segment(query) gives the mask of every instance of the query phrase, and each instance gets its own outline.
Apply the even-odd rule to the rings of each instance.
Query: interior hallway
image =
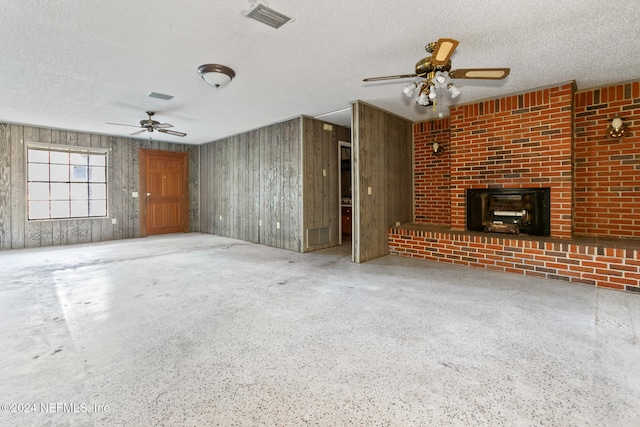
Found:
[[[362,264],[350,263],[349,246],[304,254],[203,234],[179,234],[95,244],[0,252],[0,404],[35,404],[30,413],[0,412],[0,425],[109,425],[332,426],[494,425],[632,426],[640,420],[640,295],[560,282],[389,256]]]

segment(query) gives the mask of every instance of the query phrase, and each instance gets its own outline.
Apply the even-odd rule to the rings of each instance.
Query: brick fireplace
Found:
[[[572,109],[574,84],[568,83],[561,86],[542,89],[537,91],[455,108],[451,110],[450,156],[451,184],[450,190],[451,204],[451,228],[455,230],[466,230],[466,203],[465,190],[470,189],[499,188],[525,188],[548,187],[551,193],[551,237],[571,238],[572,174]]]
[[[522,233],[532,236],[550,236],[550,188],[489,188],[487,189],[466,189],[466,229],[472,231],[481,231],[495,233],[502,233],[518,235]]]
[[[449,118],[414,124],[414,223],[391,229],[389,235],[390,252],[394,254],[492,269],[640,292],[640,140],[640,80],[607,87],[576,92],[574,83],[570,82],[502,98],[453,107]],[[468,193],[534,191],[538,189],[548,191],[549,216],[548,233],[515,236],[511,234],[485,233],[469,225]],[[632,134],[621,140],[610,140],[605,133],[607,124],[618,113],[632,128]],[[446,149],[441,156],[433,156],[431,146],[436,141]]]

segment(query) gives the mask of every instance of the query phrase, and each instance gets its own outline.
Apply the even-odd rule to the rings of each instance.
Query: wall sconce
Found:
[[[437,142],[434,142],[432,145],[433,151],[433,155],[438,156],[440,156],[444,151],[443,147]]]
[[[628,126],[619,116],[615,116],[612,120],[610,125],[608,126],[607,131],[608,135],[612,138],[617,139],[621,138],[626,135],[628,130]]]

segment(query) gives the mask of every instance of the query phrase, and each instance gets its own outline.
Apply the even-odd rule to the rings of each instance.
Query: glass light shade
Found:
[[[434,79],[433,77],[432,82],[435,88],[447,88],[447,87],[449,83],[449,76],[447,71],[436,71],[435,74]]]
[[[218,73],[205,73],[202,77],[210,86],[217,87],[225,86],[227,84],[231,81],[230,77],[224,74]]]
[[[198,70],[199,73],[205,82],[211,86],[217,88],[223,87],[229,83],[235,76],[235,72],[230,68],[222,65],[214,64],[206,64],[199,67]]]
[[[621,118],[617,117],[612,120],[611,125],[615,130],[619,130],[622,128],[623,124],[623,122]]]
[[[412,97],[416,87],[415,83],[411,83],[413,84],[408,84],[404,89],[403,91],[406,96],[408,97]]]
[[[418,96],[417,102],[419,105],[426,106],[430,104],[429,96],[423,92]]]

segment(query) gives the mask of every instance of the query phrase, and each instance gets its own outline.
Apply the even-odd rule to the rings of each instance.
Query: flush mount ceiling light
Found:
[[[268,7],[259,3],[244,15],[247,17],[277,29],[279,28],[287,22],[291,20],[291,18]]]
[[[230,68],[223,65],[215,64],[205,64],[198,67],[198,72],[206,83],[213,87],[218,88],[226,86],[235,76],[235,72]]]

